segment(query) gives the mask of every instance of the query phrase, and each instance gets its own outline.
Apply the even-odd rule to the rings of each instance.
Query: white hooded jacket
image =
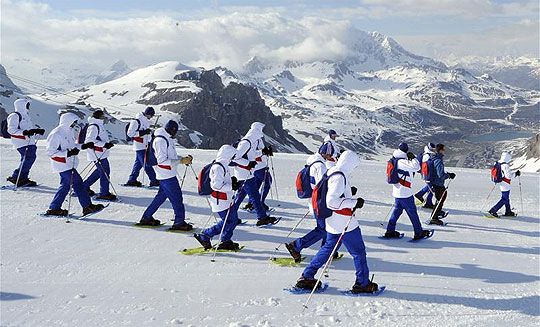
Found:
[[[512,159],[512,156],[507,152],[503,152],[499,161],[497,162],[501,163],[501,170],[503,178],[503,181],[499,184],[500,190],[503,192],[512,190],[511,189],[511,181],[515,176],[515,172],[512,171],[509,164]]]
[[[233,161],[238,165],[234,167],[235,175],[239,181],[242,181],[250,179],[254,177],[253,173],[253,169],[249,169],[248,165],[250,161],[256,161],[257,158],[262,156],[262,151],[257,149],[257,145],[259,140],[262,142],[262,138],[264,135],[262,131],[265,125],[259,122],[254,122],[250,129],[238,144],[235,158]]]
[[[87,161],[96,161],[99,159],[103,159],[108,158],[110,150],[105,148],[104,147],[105,143],[109,142],[109,137],[107,132],[104,127],[104,123],[103,120],[90,117],[88,119],[88,125],[86,135],[84,143],[93,142],[95,147],[94,149],[87,149]]]
[[[136,115],[136,119],[132,120],[130,123],[126,134],[133,140],[133,147],[135,151],[146,150],[147,146],[151,139],[151,135],[140,136],[139,131],[149,129],[151,124],[151,123],[146,117],[143,113],[139,113]]]
[[[398,159],[397,164],[397,169],[409,173],[409,177],[408,175],[401,173],[397,173],[400,179],[400,183],[394,184],[392,186],[393,190],[392,195],[396,198],[407,198],[412,197],[414,193],[412,188],[413,178],[413,173],[420,171],[420,166],[419,162],[416,158],[412,160],[407,160],[407,154],[401,150],[397,149],[392,153],[394,158]]]
[[[19,115],[12,113],[8,115],[7,120],[7,130],[11,137],[11,141],[15,149],[30,145],[36,145],[35,136],[24,136],[23,134],[24,130],[29,130],[35,128],[35,126],[32,121],[29,115],[29,111],[26,107],[29,101],[24,99],[18,99],[14,101],[14,106],[15,112],[19,113],[21,117],[19,121]]]
[[[232,181],[229,166],[232,159],[236,154],[236,149],[229,145],[223,145],[219,150],[216,157],[215,163],[211,166],[209,174],[210,180],[210,185],[213,191],[210,197],[210,202],[213,212],[220,212],[229,209],[233,199],[234,192],[232,189]]]
[[[179,157],[175,148],[175,142],[164,128],[159,128],[154,132],[155,137],[152,145],[157,159],[157,165],[153,166],[156,173],[156,178],[159,180],[163,180],[176,177],[177,173],[177,167],[179,163]]]
[[[75,132],[71,125],[79,119],[74,113],[65,113],[61,115],[59,125],[50,132],[47,138],[47,152],[50,158],[51,165],[52,169],[55,173],[59,173],[73,169],[76,169],[78,164],[78,156],[73,156],[67,157],[67,151],[78,147],[77,146],[75,138]]]
[[[310,185],[313,190],[323,177],[327,170],[325,163],[325,159],[318,153],[316,153],[309,156],[306,161],[306,165],[311,165],[309,172],[310,178]],[[308,200],[309,206],[309,210],[313,215],[313,208],[311,199]]]
[[[357,197],[352,197],[350,181],[352,173],[360,164],[360,160],[356,153],[349,151],[345,151],[340,157],[335,166],[327,171],[328,177],[335,172],[341,172],[345,175],[345,179],[341,174],[332,175],[328,181],[328,191],[326,199],[327,207],[333,211],[332,215],[326,219],[326,231],[333,234],[341,234],[345,228],[352,214],[357,201]],[[359,226],[357,220],[353,218],[349,224],[348,233]]]

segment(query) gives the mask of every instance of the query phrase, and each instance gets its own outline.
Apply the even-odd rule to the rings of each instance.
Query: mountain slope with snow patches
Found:
[[[134,154],[130,146],[115,146],[111,152],[112,181],[122,200],[93,216],[67,224],[61,219],[45,219],[36,214],[46,210],[58,184],[58,177],[51,173],[43,144],[38,144],[38,158],[30,176],[41,184],[36,189],[0,190],[2,219],[0,244],[1,264],[0,298],[1,324],[8,326],[116,326],[120,325],[253,326],[421,326],[536,326],[540,315],[539,226],[538,196],[540,178],[538,174],[525,173],[521,177],[525,212],[521,210],[517,186],[512,190],[511,199],[520,216],[510,219],[486,219],[478,212],[492,185],[487,170],[447,168],[458,175],[449,187],[447,227],[437,227],[433,238],[416,243],[407,242],[412,236],[412,229],[406,215],[400,219],[397,229],[407,234],[402,240],[385,241],[378,238],[383,232],[381,224],[391,207],[391,186],[386,184],[384,163],[363,161],[351,180],[367,203],[356,213],[367,248],[368,264],[375,282],[388,287],[380,297],[351,297],[341,294],[354,283],[353,261],[343,248],[344,258],[333,263],[327,280],[329,287],[325,293],[315,295],[305,312],[302,307],[308,295],[294,295],[282,290],[295,283],[305,266],[284,268],[269,262],[271,256],[287,257],[283,246],[276,254],[275,246],[291,239],[285,237],[307,210],[307,202],[296,198],[294,183],[296,172],[304,165],[306,154],[277,154],[274,159],[280,203],[269,198],[268,204],[276,208],[275,215],[283,217],[279,224],[268,228],[256,228],[253,216],[241,210],[240,218],[248,222],[235,230],[234,240],[246,246],[240,253],[218,254],[213,264],[208,256],[183,256],[176,251],[198,246],[191,234],[166,233],[165,227],[155,230],[132,227],[155,194],[155,190],[127,188],[119,186],[129,175]],[[197,194],[194,176],[188,171],[183,190],[188,220],[199,228],[211,217],[206,201]],[[12,147],[5,140],[0,142],[1,168],[0,176],[7,176],[18,163]],[[196,172],[213,159],[215,151],[178,149],[180,155],[193,154]],[[173,212],[167,201],[154,217],[170,225]],[[299,237],[316,225],[312,218],[306,218],[290,237]],[[70,207],[77,215],[82,210],[74,197]],[[318,248],[318,244],[302,253],[310,259]],[[430,212],[419,209],[421,220],[427,220]],[[85,154],[81,154],[80,171],[86,166]],[[497,201],[498,191],[489,198],[489,205]],[[420,178],[415,178],[414,189],[422,187]]]

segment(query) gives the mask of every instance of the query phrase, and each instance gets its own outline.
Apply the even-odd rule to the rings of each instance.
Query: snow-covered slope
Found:
[[[513,219],[486,219],[478,212],[492,185],[487,170],[452,169],[458,176],[450,185],[447,207],[450,212],[447,227],[437,227],[433,238],[417,243],[406,242],[413,234],[407,217],[401,218],[397,228],[407,234],[403,240],[385,241],[377,238],[383,231],[380,226],[391,207],[390,186],[385,183],[385,163],[363,161],[352,180],[367,203],[357,214],[367,248],[368,264],[376,282],[388,286],[380,297],[349,297],[341,294],[354,283],[353,261],[348,254],[330,268],[329,289],[324,293],[315,295],[309,309],[301,310],[307,295],[293,295],[283,290],[295,282],[305,266],[285,268],[272,265],[268,259],[276,254],[274,248],[287,240],[286,235],[307,210],[306,201],[296,199],[294,188],[295,173],[303,166],[305,155],[278,154],[274,159],[280,201],[275,214],[284,217],[277,226],[256,229],[252,215],[241,212],[240,217],[249,223],[237,228],[234,239],[247,247],[242,252],[217,256],[215,264],[207,256],[186,257],[176,251],[198,245],[190,234],[178,234],[132,227],[157,191],[119,187],[129,174],[133,153],[129,146],[116,146],[111,153],[112,180],[123,202],[111,204],[106,210],[87,219],[66,224],[62,219],[45,219],[36,215],[46,209],[58,184],[58,177],[51,172],[41,144],[36,165],[31,174],[42,186],[16,191],[0,190],[2,220],[0,253],[1,325],[10,326],[220,326],[536,326],[540,315],[538,186],[540,179],[538,174],[523,174],[523,213],[516,188],[510,198],[521,215]],[[199,228],[210,218],[205,199],[196,195],[196,183],[190,171],[183,187],[188,219]],[[0,147],[2,162],[0,176],[6,176],[18,164],[11,147],[2,140]],[[192,153],[195,158],[194,167],[197,171],[215,155],[215,151],[179,150],[183,154]],[[291,237],[297,237],[314,227],[313,218],[305,219]],[[167,201],[155,217],[169,223],[173,213]],[[319,245],[315,245],[304,253],[311,258]],[[75,197],[71,207],[79,214],[80,208]],[[419,211],[422,221],[427,219],[429,212]],[[420,180],[416,179],[415,189],[420,187]],[[81,169],[87,163],[82,156]],[[269,200],[270,205],[277,206],[278,202]],[[286,256],[282,248],[277,256]],[[490,204],[497,200],[493,194]]]

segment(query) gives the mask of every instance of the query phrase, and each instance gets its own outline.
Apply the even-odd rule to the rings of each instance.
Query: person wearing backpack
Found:
[[[322,240],[321,246],[324,245],[326,237],[325,223],[325,219],[317,219],[315,216],[316,223],[316,227],[305,235],[289,243],[285,243],[285,246],[295,261],[298,262],[301,260],[301,252],[302,250],[311,246],[320,240]],[[307,159],[305,168],[307,170],[299,174],[307,173],[309,180],[309,185],[303,185],[302,188],[308,188],[312,191],[321,180],[327,171],[324,158],[318,153],[310,155]],[[305,194],[303,198],[307,198],[309,201],[309,210],[312,215],[314,211],[311,199],[312,193],[310,194]],[[301,180],[296,182],[302,184]]]
[[[259,192],[257,182],[254,175],[254,168],[258,165],[256,159],[262,155],[262,151],[256,149],[256,144],[264,136],[263,132],[264,124],[259,122],[254,122],[244,137],[238,143],[236,148],[237,152],[235,157],[232,162],[234,169],[235,176],[241,185],[234,204],[238,210],[247,194],[252,201],[257,217],[257,226],[272,224],[276,223],[277,219],[268,215],[261,201],[261,196]]]
[[[185,222],[185,207],[183,203],[183,196],[177,176],[177,168],[178,164],[191,165],[193,158],[191,155],[184,157],[179,157],[176,151],[174,140],[179,128],[178,123],[170,119],[163,128],[158,128],[154,133],[155,137],[152,143],[152,146],[156,156],[157,162],[153,167],[156,173],[156,177],[160,182],[158,191],[153,200],[144,212],[139,224],[150,226],[159,226],[162,222],[153,218],[153,214],[156,212],[166,199],[170,201],[174,211],[174,222],[170,230],[189,231],[193,229],[192,225]]]
[[[60,185],[45,215],[62,216],[66,216],[69,214],[68,210],[62,209],[62,205],[71,188],[73,189],[83,210],[83,216],[102,210],[105,207],[101,204],[92,204],[90,197],[77,170],[79,149],[75,141],[74,134],[74,128],[77,124],[78,118],[74,113],[65,113],[60,116],[59,125],[50,132],[47,138],[47,154],[49,155],[52,170],[60,175]]]
[[[270,156],[273,156],[273,150],[272,146],[265,146],[262,138],[256,141],[256,151],[262,154],[254,159],[257,163],[254,169],[254,173],[253,174],[259,191],[261,204],[267,212],[270,208],[266,205],[265,201],[269,192],[273,182],[270,171],[269,172],[268,161]],[[254,209],[252,200],[249,196],[249,202],[244,206],[244,210],[252,211]]]
[[[44,135],[45,130],[40,128],[36,128],[31,119],[29,114],[30,106],[30,101],[23,99],[17,99],[14,103],[15,112],[8,115],[7,120],[7,132],[15,149],[18,151],[21,157],[19,167],[12,172],[11,176],[7,177],[7,181],[11,182],[17,186],[24,186],[29,187],[38,185],[37,183],[29,179],[29,173],[36,159],[36,153],[37,149],[35,137],[35,134]]]
[[[407,143],[402,142],[399,146],[393,153],[392,159],[394,167],[397,171],[398,179],[397,183],[392,184],[393,188],[392,194],[394,198],[394,208],[390,217],[384,238],[400,238],[402,234],[395,230],[397,222],[404,210],[407,214],[414,228],[414,235],[413,239],[418,240],[430,236],[430,231],[423,229],[418,215],[413,195],[412,185],[413,179],[413,174],[420,169],[420,165],[414,154],[410,152]]]
[[[501,170],[498,173],[500,177],[499,187],[501,191],[501,198],[488,212],[491,216],[499,218],[498,212],[504,205],[505,209],[503,216],[509,216],[511,217],[516,216],[516,213],[511,210],[510,200],[511,182],[512,178],[522,175],[521,174],[520,170],[512,171],[509,164],[512,159],[511,155],[507,152],[503,152],[498,162],[500,167],[496,168]]]
[[[447,197],[447,190],[445,186],[445,179],[454,179],[456,176],[456,174],[451,172],[446,172],[443,159],[446,149],[445,144],[436,144],[436,152],[433,158],[433,164],[434,170],[431,176],[430,183],[435,194],[437,200],[437,204],[433,210],[429,224],[444,225],[441,219],[444,218],[445,214],[442,209],[443,209],[444,203]]]
[[[83,183],[91,196],[95,194],[90,188],[98,179],[100,182],[100,190],[95,199],[110,201],[116,201],[117,197],[109,192],[110,182],[110,165],[108,160],[110,149],[115,145],[109,141],[108,134],[104,127],[105,112],[98,109],[93,112],[92,116],[88,118],[88,125],[84,126],[81,132],[84,139],[81,149],[86,150],[87,154],[87,160],[94,163],[95,169],[87,178]]]
[[[340,152],[337,145],[335,140],[338,136],[337,131],[330,129],[327,136],[324,139],[323,143],[317,152],[325,159],[325,163],[328,169],[329,169],[335,165],[338,159]]]
[[[344,151],[333,168],[329,169],[326,174],[327,177],[322,179],[317,188],[323,183],[327,183],[327,192],[324,198],[324,203],[331,212],[330,216],[325,219],[325,227],[327,234],[325,243],[305,269],[296,284],[297,288],[309,290],[322,287],[315,278],[317,272],[329,259],[339,240],[343,243],[352,257],[356,272],[356,280],[350,292],[355,293],[372,293],[378,291],[378,285],[370,281],[364,242],[357,220],[353,217],[355,210],[362,208],[364,203],[364,199],[352,195],[352,189],[350,182],[352,173],[360,165],[360,160],[357,154],[351,151]],[[322,212],[317,207],[315,211]]]
[[[430,142],[424,147],[424,151],[420,155],[421,160],[420,163],[421,169],[420,169],[422,177],[424,178],[426,185],[419,191],[414,195],[417,200],[422,203],[424,208],[430,209],[434,209],[432,188],[429,182],[428,177],[423,175],[422,171],[425,165],[427,170],[431,166],[429,161],[435,153],[435,149],[436,145]],[[428,194],[426,199],[423,198],[426,193]]]
[[[229,164],[236,154],[236,149],[230,145],[223,145],[218,152],[215,161],[212,162],[208,172],[208,176],[210,189],[210,203],[212,212],[217,213],[221,219],[218,223],[206,229],[199,234],[194,234],[195,239],[207,250],[212,248],[211,241],[212,237],[217,236],[221,234],[221,239],[217,249],[221,250],[230,250],[235,251],[239,249],[239,244],[232,241],[233,232],[238,223],[238,216],[237,212],[238,208],[233,205],[235,191],[238,189],[238,182],[235,177],[231,177],[229,168]],[[204,178],[202,175],[199,179],[199,184]]]
[[[137,114],[135,119],[131,121],[127,128],[126,135],[133,141],[133,145],[136,155],[132,171],[125,185],[130,186],[141,187],[142,183],[137,180],[141,169],[143,167],[150,180],[149,187],[159,186],[159,182],[156,178],[155,170],[152,168],[156,163],[156,159],[152,148],[149,144],[152,138],[152,130],[150,129],[151,123],[150,121],[155,114],[155,111],[153,107],[147,107],[144,111]]]

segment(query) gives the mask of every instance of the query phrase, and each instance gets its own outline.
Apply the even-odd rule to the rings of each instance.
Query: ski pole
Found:
[[[101,157],[99,158],[97,158],[97,153],[96,155],[95,149],[92,149],[97,159],[97,162],[101,168],[101,170],[105,176],[113,191],[115,196],[118,198],[119,197],[118,194],[115,189],[114,186],[111,181],[109,176],[105,170],[104,169],[101,163]],[[94,161],[94,165],[95,164],[97,169],[99,169],[97,166],[97,165]]]
[[[269,156],[271,165],[273,181],[274,186],[275,186],[276,195],[276,199],[279,203],[279,196],[277,184],[277,179],[276,181],[274,166],[272,156]],[[280,206],[280,204],[277,205]]]
[[[65,223],[70,223],[71,221],[69,220],[71,204],[71,196],[68,196],[68,206],[66,219]],[[71,172],[70,179],[70,183],[69,190],[68,194],[70,194],[72,190],[73,184],[73,177],[75,169],[76,168],[72,167]]]
[[[390,209],[383,220],[380,222],[380,226],[384,231],[385,229],[384,222],[386,222],[387,221],[389,216],[394,208],[395,204],[396,203],[393,203]]]
[[[147,156],[148,146],[148,142],[145,146],[145,150],[143,160],[143,165],[142,169],[143,169],[142,183],[144,186],[145,180],[146,170]]]
[[[183,186],[186,175],[188,168],[187,164],[182,178],[181,185],[180,187],[183,188]]]
[[[450,179],[441,196],[440,199],[437,199],[438,202],[433,211],[430,218],[430,221],[434,218],[436,213],[440,210],[442,210],[442,205],[443,201],[440,201],[445,198],[447,194],[447,191],[452,181],[452,179]]]
[[[521,174],[519,177],[518,175],[518,179],[519,185],[520,195],[521,209],[524,215],[524,209],[522,193]]]
[[[493,191],[496,186],[496,184],[494,184],[485,200],[481,208],[480,212],[484,213],[483,212],[488,201]]]
[[[18,170],[17,177],[14,189],[12,190],[16,191],[17,190],[20,177],[23,163],[27,160],[26,159],[28,148],[29,145],[28,144],[25,148],[24,154],[19,165]]]
[[[355,217],[355,213],[353,211],[353,214],[349,219],[346,226],[338,239],[331,253],[329,258],[326,262],[323,268],[323,272],[326,270],[332,260],[333,256],[340,244],[344,236],[347,231],[351,221],[352,221],[353,217]],[[314,286],[307,300],[306,301],[303,305],[303,313],[308,307],[308,305],[316,290],[319,283],[321,283],[322,278],[324,274],[322,273],[321,273]]]
[[[286,236],[285,238],[289,238],[289,236],[293,233],[303,220],[307,217],[310,212],[309,208],[305,215],[303,215],[303,216],[291,230]],[[277,247],[275,247],[275,252],[279,251],[279,249],[283,243],[282,244],[281,241]]]
[[[221,242],[221,238],[223,234],[229,215],[231,211],[231,209],[234,205],[235,194],[234,194],[231,200],[231,204],[230,204],[221,229],[219,237],[219,242]],[[215,258],[217,253],[218,247],[217,245],[214,250],[213,257],[212,255],[211,262],[215,262]]]
[[[198,181],[198,177],[192,165],[186,165],[188,166],[192,169],[191,170],[193,173],[196,180],[197,181]],[[207,196],[204,197],[211,211],[212,209],[210,202]],[[217,223],[218,222],[217,219],[212,211],[212,217],[213,217],[215,222]],[[186,170],[187,172],[187,168],[186,166]]]

